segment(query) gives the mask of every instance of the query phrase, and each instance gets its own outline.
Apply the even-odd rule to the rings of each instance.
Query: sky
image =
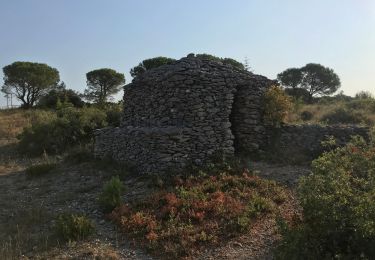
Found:
[[[259,74],[275,79],[277,74],[290,67],[300,67],[310,62],[318,63],[331,68],[340,76],[342,84],[341,89],[349,96],[363,90],[375,93],[375,0],[316,0],[312,1],[288,0],[142,0],[0,0],[0,68],[17,61],[28,61],[45,63],[59,70],[61,80],[65,82],[67,87],[82,92],[86,86],[85,74],[94,69],[109,67],[125,74],[127,84],[131,81],[129,70],[144,59],[159,56],[165,56],[178,59],[190,53],[207,53],[222,57],[230,57],[242,62],[247,58],[254,73]],[[6,105],[2,92],[0,98],[0,106]],[[3,75],[1,70],[0,75],[0,87],[3,83]]]

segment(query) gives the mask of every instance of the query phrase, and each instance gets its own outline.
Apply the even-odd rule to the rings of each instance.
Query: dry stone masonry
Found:
[[[265,91],[275,82],[264,77],[215,61],[191,54],[169,65],[164,65],[146,72],[138,77],[134,78],[132,82],[124,87],[124,110],[120,127],[99,129],[96,133],[95,152],[96,157],[110,157],[116,160],[132,163],[140,173],[161,173],[170,169],[177,170],[191,163],[199,165],[216,154],[224,156],[233,156],[235,152],[250,153],[258,153],[273,147],[270,141],[274,140],[274,131],[270,131],[268,126],[264,125],[262,118],[262,97]],[[315,145],[327,135],[345,136],[346,141],[351,133],[365,133],[354,129],[336,131],[319,126],[313,127],[284,126],[280,131],[279,138],[273,143],[279,145],[283,149],[294,146],[302,147],[303,152],[315,150]]]
[[[284,125],[279,128],[267,128],[268,148],[264,149],[270,153],[274,153],[278,157],[279,161],[283,160],[290,163],[299,163],[308,162],[320,155],[326,148],[323,147],[321,143],[330,137],[334,137],[337,146],[342,146],[349,142],[353,136],[361,136],[368,140],[370,128],[353,125],[340,125],[332,126],[312,125],[306,124],[304,125]]]
[[[190,55],[169,65],[165,65],[149,71],[136,78],[124,88],[124,110],[121,124],[119,128],[109,129],[103,129],[97,132],[95,151],[96,155],[100,157],[108,156],[121,161],[129,161],[135,164],[141,172],[158,172],[173,168],[180,168],[189,163],[201,164],[215,154],[221,154],[225,156],[234,156],[234,147],[252,152],[259,148],[266,132],[261,122],[261,98],[265,90],[274,82],[262,76],[256,75],[219,62]]]

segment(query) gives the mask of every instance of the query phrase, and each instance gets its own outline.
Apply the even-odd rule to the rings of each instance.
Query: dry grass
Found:
[[[28,126],[30,123],[30,119],[29,114],[31,113],[27,113],[25,110],[19,109],[11,109],[7,110],[1,110],[0,113],[0,133],[1,139],[4,139],[9,141],[14,140],[17,136],[17,135],[21,133],[24,127]]]
[[[47,111],[38,109],[27,110],[19,109],[8,109],[4,110],[0,110],[0,145],[8,140],[8,143],[16,141],[17,135],[21,133],[24,128],[28,126],[33,122],[39,120],[46,120],[54,115],[55,113],[51,111]]]
[[[344,109],[355,114],[359,114],[367,120],[366,124],[371,125],[375,125],[375,112],[365,107],[353,107],[353,102],[346,102],[341,101],[337,102],[325,103],[319,104],[321,103],[313,104],[295,104],[294,109],[288,115],[286,121],[288,123],[306,123],[321,124],[325,124],[324,119],[325,115],[331,114],[335,111],[340,108]],[[309,111],[313,116],[310,120],[303,121],[301,118],[301,113],[305,111]]]

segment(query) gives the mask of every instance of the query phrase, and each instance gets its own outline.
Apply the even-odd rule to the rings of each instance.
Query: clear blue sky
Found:
[[[93,69],[109,67],[126,74],[127,83],[132,81],[128,70],[143,59],[161,55],[175,58],[179,58],[190,53],[208,53],[223,57],[231,57],[241,61],[247,56],[254,72],[273,78],[280,72],[289,67],[298,67],[310,62],[316,62],[333,68],[342,79],[342,90],[347,94],[352,95],[361,90],[368,90],[375,94],[375,0],[317,0],[311,1],[289,0],[160,0],[55,0],[0,0],[0,68],[15,61],[30,61],[46,63],[58,69],[62,80],[70,87],[81,92],[85,87],[85,73]],[[0,105],[4,105],[5,99],[0,95]],[[0,86],[3,77],[1,72]]]

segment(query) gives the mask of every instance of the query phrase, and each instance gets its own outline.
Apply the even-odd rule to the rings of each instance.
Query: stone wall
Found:
[[[233,156],[236,148],[252,152],[264,146],[266,131],[261,122],[261,97],[266,89],[274,82],[262,76],[256,75],[219,62],[190,55],[169,65],[165,65],[149,71],[136,78],[129,84],[124,87],[124,111],[120,128],[99,130],[96,135],[95,154],[99,157],[109,156],[117,160],[130,161],[142,172],[161,172],[170,168],[177,169],[189,163],[199,164],[208,159],[214,154],[219,153],[225,156]]]
[[[319,156],[324,150],[320,143],[325,140],[330,136],[334,137],[338,146],[344,145],[351,140],[352,136],[358,135],[368,139],[369,137],[369,127],[353,126],[339,126],[305,125],[284,125],[279,128],[267,127],[267,136],[268,140],[263,143],[267,143],[267,147],[264,148],[267,152],[269,156],[273,157],[279,161],[283,161],[287,163],[298,163],[309,162]]]
[[[210,159],[215,154],[226,156],[233,156],[235,152],[265,154],[288,163],[309,162],[323,151],[320,143],[329,136],[334,136],[340,145],[347,143],[353,134],[368,138],[368,128],[356,126],[285,125],[280,128],[274,128],[264,125],[262,118],[263,96],[268,87],[275,83],[267,78],[214,61],[190,55],[169,65],[160,66],[137,77],[129,84],[124,87],[124,110],[120,127],[100,129],[96,132],[95,155],[99,157],[110,157],[120,161],[129,162],[137,168],[140,173],[164,172],[169,169],[178,170],[190,163],[199,164]]]

